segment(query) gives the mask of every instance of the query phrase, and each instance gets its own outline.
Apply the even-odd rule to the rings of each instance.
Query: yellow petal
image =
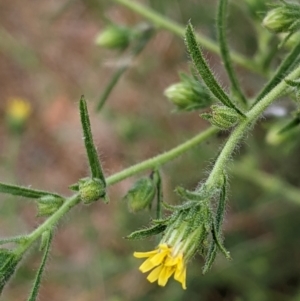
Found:
[[[163,265],[162,267],[161,265],[152,270],[151,273],[148,275],[147,280],[152,283],[156,281],[158,278],[163,267]]]
[[[168,256],[168,257],[165,262],[165,266],[173,266],[178,264],[180,260],[180,256],[172,257],[173,256]],[[182,258],[182,255],[181,256]]]
[[[174,278],[176,280],[182,284],[182,288],[185,289],[186,289],[186,267],[185,267],[181,270],[177,269],[175,273]]]
[[[159,275],[158,281],[158,285],[163,286],[165,286],[168,280],[171,276],[174,273],[175,269],[174,267],[165,267],[165,265]]]
[[[160,244],[159,247],[159,249],[164,250],[171,250],[171,247],[170,249],[166,243],[162,244]]]
[[[150,260],[153,258],[151,257],[147,259],[146,259],[139,268],[140,271],[144,273],[147,272],[153,268],[160,264],[161,263],[154,263]]]
[[[152,250],[154,251],[144,252],[134,252],[133,256],[137,258],[144,258],[152,256],[158,253],[158,250]]]
[[[149,258],[153,264],[155,266],[156,266],[162,263],[167,255],[168,255],[170,251],[168,250],[164,251],[160,251],[162,252],[156,254],[150,258]]]

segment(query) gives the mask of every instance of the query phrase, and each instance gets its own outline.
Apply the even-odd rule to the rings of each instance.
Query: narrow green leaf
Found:
[[[105,182],[106,184],[105,179],[102,169],[101,164],[99,160],[96,148],[94,144],[91,129],[89,116],[87,108],[87,105],[84,97],[82,94],[80,101],[80,113],[82,126],[83,130],[85,146],[91,171],[92,175],[93,178],[97,178],[102,180],[104,184]]]
[[[31,292],[27,300],[28,301],[35,301],[37,298],[40,286],[43,273],[45,268],[46,262],[48,257],[52,239],[53,235],[51,231],[48,231],[48,236],[46,240],[44,250],[44,254],[42,259],[41,264],[37,272]]]
[[[224,255],[227,259],[231,259],[230,253],[226,250],[221,241],[221,237],[220,239],[219,234],[217,231],[216,226],[213,222],[213,227],[212,231],[214,242],[215,240],[216,245],[219,249]]]
[[[17,266],[17,265],[21,259],[21,258],[11,251],[11,250],[0,248],[0,296],[5,286],[15,271]]]
[[[300,41],[299,41],[278,67],[275,73],[272,77],[257,96],[255,101],[252,106],[253,107],[254,106],[267,94],[286,76],[288,71],[294,66],[295,66],[299,59],[300,55]]]
[[[49,196],[49,195],[61,198],[63,198],[62,196],[58,195],[58,194],[40,190],[36,190],[21,186],[13,185],[4,183],[0,183],[0,193],[5,193],[13,195],[21,196],[29,198],[39,198],[45,196]]]
[[[3,245],[8,243],[12,243],[21,244],[26,243],[28,239],[27,236],[23,235],[25,236],[19,235],[21,236],[17,236],[5,238],[0,238],[0,245]]]
[[[290,80],[286,79],[285,82],[290,86],[296,88],[300,88],[300,84],[299,80]]]
[[[161,219],[162,215],[162,207],[161,205],[163,201],[163,196],[162,183],[161,176],[159,170],[155,170],[153,173],[153,179],[156,184],[157,203],[156,210],[156,219],[159,220]]]
[[[163,207],[167,210],[170,211],[175,211],[180,212],[178,211],[184,210],[191,209],[189,208],[195,207],[195,208],[203,204],[205,202],[199,201],[186,201],[179,205],[172,205],[165,202],[162,202]]]
[[[190,22],[189,22],[186,29],[185,38],[187,48],[191,58],[197,70],[201,76],[203,80],[212,93],[216,96],[216,98],[220,101],[226,106],[235,109],[241,116],[245,116],[232,102],[229,97],[226,93],[221,87],[215,78],[207,63],[199,46],[196,40],[194,30]]]
[[[234,71],[231,58],[226,36],[226,30],[227,26],[226,22],[227,16],[227,12],[228,0],[220,0],[219,2],[217,18],[217,25],[218,37],[221,55],[223,62],[231,83],[232,87],[234,93],[240,101],[244,106],[248,103],[241,89]]]
[[[208,197],[207,193],[203,190],[200,192],[196,192],[190,191],[182,187],[178,186],[177,188],[176,186],[175,192],[176,194],[185,200],[195,201],[195,202],[204,200]]]
[[[207,273],[207,272],[211,267],[215,259],[217,252],[217,247],[215,242],[213,240],[210,245],[209,250],[205,259],[205,263],[202,272],[203,274]]]
[[[300,123],[300,117],[298,116],[296,116],[296,117],[289,121],[284,127],[279,130],[277,134],[280,135],[293,129],[299,125]]]
[[[227,187],[227,179],[225,173],[223,176],[223,185],[221,191],[217,209],[216,214],[216,230],[218,234],[220,233],[222,224],[223,222],[225,211],[226,202],[227,194],[226,195]]]
[[[125,237],[127,239],[143,239],[150,236],[156,235],[162,232],[166,229],[167,225],[163,224],[157,224],[153,226],[146,229],[144,229],[136,231]]]

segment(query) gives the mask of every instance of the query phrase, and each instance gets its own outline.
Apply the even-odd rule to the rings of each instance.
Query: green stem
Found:
[[[30,234],[26,237],[26,243],[22,244],[17,250],[17,254],[22,254],[47,230],[51,230],[66,213],[72,208],[80,202],[80,198],[78,194],[75,194],[66,200],[60,208],[43,223]]]
[[[245,134],[249,128],[260,116],[265,109],[277,98],[284,93],[284,92],[289,85],[283,80],[267,94],[246,114],[247,118],[242,121],[235,129],[227,141],[218,157],[212,170],[205,184],[208,188],[217,185],[222,175],[228,161],[229,161],[234,150]],[[294,80],[300,76],[300,66],[292,72],[289,75],[286,79],[290,80]]]
[[[139,14],[153,23],[158,27],[163,28],[169,31],[182,38],[185,33],[185,27],[169,19],[165,16],[163,16],[147,7],[133,1],[127,0],[113,0],[116,2]],[[260,67],[252,61],[241,55],[231,51],[231,57],[234,62],[247,69],[256,73],[264,74]],[[201,34],[196,34],[197,42],[201,44],[201,46],[215,53],[220,54],[219,46],[213,41]]]
[[[112,185],[126,178],[143,171],[148,169],[155,168],[179,156],[193,147],[197,145],[215,134],[219,131],[217,128],[211,127],[197,135],[189,140],[170,150],[164,153],[159,155],[132,166],[126,169],[107,178],[106,181],[107,185]],[[76,205],[80,202],[80,198],[77,193],[69,198],[67,198],[61,207],[51,216],[42,224],[37,228],[30,234],[23,237],[24,241],[17,250],[17,254],[21,255],[47,230],[51,230],[66,213]]]
[[[107,178],[106,177],[106,181],[107,185],[112,185],[124,179],[140,172],[158,167],[169,161],[174,159],[193,147],[215,134],[219,131],[216,127],[211,127],[206,130],[180,145],[166,152],[132,166],[126,169]]]

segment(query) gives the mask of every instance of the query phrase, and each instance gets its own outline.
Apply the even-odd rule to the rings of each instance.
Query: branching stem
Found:
[[[250,126],[254,124],[256,120],[260,117],[264,110],[276,99],[282,95],[289,86],[283,79],[277,86],[276,86],[267,94],[250,110],[246,113],[246,117],[235,129],[227,141],[218,157],[212,170],[206,182],[207,187],[212,187],[216,185],[222,175],[225,168],[227,164],[230,159],[233,152],[236,147],[248,130]],[[285,78],[288,80],[293,80],[297,79],[300,75],[300,65]]]

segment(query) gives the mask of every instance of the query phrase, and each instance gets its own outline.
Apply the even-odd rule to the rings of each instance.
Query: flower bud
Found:
[[[113,25],[111,25],[107,27],[103,31],[96,36],[95,42],[96,44],[105,48],[112,49],[124,49],[128,46],[131,39],[132,34],[132,30],[129,28],[121,26]]]
[[[64,200],[61,198],[55,196],[49,195],[45,196],[44,196],[37,200],[38,214],[36,215],[40,217],[43,216],[49,216],[56,212],[61,206],[63,204]]]
[[[29,102],[28,101],[21,98],[10,98],[7,105],[6,112],[6,116],[7,122],[11,129],[16,132],[20,132],[23,128],[31,113],[31,106]]]
[[[150,206],[154,198],[156,190],[155,184],[153,183],[152,179],[146,177],[138,180],[134,185],[127,193],[124,198],[124,200],[126,200],[128,204],[129,211],[135,213],[140,211]]]
[[[299,28],[300,22],[300,5],[294,4],[289,4],[284,2],[282,5],[278,6],[273,9],[269,11],[263,20],[263,25],[268,29],[276,33],[287,32],[293,32]]]
[[[211,106],[212,113],[205,113],[201,114],[201,117],[206,120],[207,120],[213,125],[221,129],[228,129],[234,126],[241,118],[241,117],[234,109],[224,106],[215,105]]]
[[[105,188],[105,184],[100,179],[92,178],[87,178],[85,179],[81,179],[79,182],[79,190],[80,196],[84,204],[89,204],[98,200],[101,198],[105,197],[106,193]]]
[[[170,86],[164,91],[164,95],[176,106],[178,111],[191,111],[205,108],[212,104],[213,99],[207,88],[194,78],[190,77],[187,75],[182,73],[180,76],[181,82],[174,84]]]

